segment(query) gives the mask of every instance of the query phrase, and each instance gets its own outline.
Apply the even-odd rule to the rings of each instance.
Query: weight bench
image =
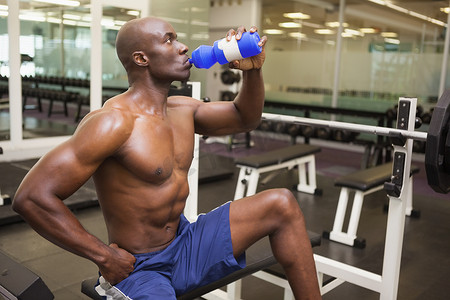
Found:
[[[299,181],[297,187],[297,191],[313,194],[320,194],[320,190],[317,189],[316,182],[315,154],[321,151],[320,147],[307,144],[299,144],[259,154],[236,159],[235,164],[240,170],[234,200],[255,194],[259,180],[260,174],[271,171],[278,170],[285,168],[291,169],[296,166],[298,167]]]
[[[268,238],[267,236],[250,247],[246,252],[246,259],[247,263],[246,267],[227,276],[219,280],[195,289],[177,297],[177,300],[183,300],[194,299],[213,291],[216,293],[227,293],[218,289],[237,280],[261,270],[266,269],[277,264],[272,252]],[[82,293],[95,300],[100,300],[103,298],[98,295],[94,288],[98,279],[96,277],[82,281],[81,288]],[[319,246],[321,243],[321,237],[319,234],[308,231],[312,247]]]
[[[366,244],[365,239],[357,238],[356,234],[360,217],[364,196],[375,192],[382,189],[385,182],[390,181],[392,174],[392,163],[387,163],[378,166],[354,172],[340,177],[335,180],[335,186],[341,187],[341,190],[336,211],[333,228],[331,232],[323,231],[323,237],[341,243],[359,248],[364,248]],[[412,209],[413,179],[413,175],[419,172],[419,167],[411,165],[410,177],[407,192],[406,216],[418,216],[418,212]],[[348,202],[351,192],[354,192],[354,196],[352,208],[347,231],[345,234],[342,230]]]

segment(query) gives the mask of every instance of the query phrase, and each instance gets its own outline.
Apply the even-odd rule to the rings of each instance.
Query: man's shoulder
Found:
[[[120,133],[125,134],[130,133],[134,125],[134,116],[125,110],[113,106],[105,105],[105,106],[97,110],[90,112],[80,123],[79,128],[94,132],[98,133],[112,134],[116,134]]]

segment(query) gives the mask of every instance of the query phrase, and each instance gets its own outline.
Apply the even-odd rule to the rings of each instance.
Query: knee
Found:
[[[303,215],[299,206],[297,200],[290,190],[283,188],[275,189],[271,190],[272,207],[272,211],[275,215],[279,217],[281,222],[303,219]]]

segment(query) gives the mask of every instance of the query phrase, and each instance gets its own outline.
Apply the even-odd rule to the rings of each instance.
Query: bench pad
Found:
[[[320,147],[307,144],[298,144],[267,152],[261,154],[253,155],[236,159],[235,163],[238,165],[242,165],[251,167],[255,168],[259,168],[271,165],[274,165],[297,158],[320,152],[321,148]]]
[[[366,191],[373,188],[384,184],[384,182],[389,181],[392,173],[392,163],[390,162],[378,166],[354,172],[344,176],[339,177],[335,181],[335,186],[346,187],[362,191]],[[412,165],[411,168],[411,175],[418,173],[420,169],[416,166]]]

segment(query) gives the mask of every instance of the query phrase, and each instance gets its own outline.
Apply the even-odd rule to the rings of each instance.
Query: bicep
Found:
[[[232,101],[227,102],[222,101],[216,102],[203,103],[199,105],[194,114],[195,128],[197,133],[208,135],[225,135],[239,132],[245,130],[238,110]]]

